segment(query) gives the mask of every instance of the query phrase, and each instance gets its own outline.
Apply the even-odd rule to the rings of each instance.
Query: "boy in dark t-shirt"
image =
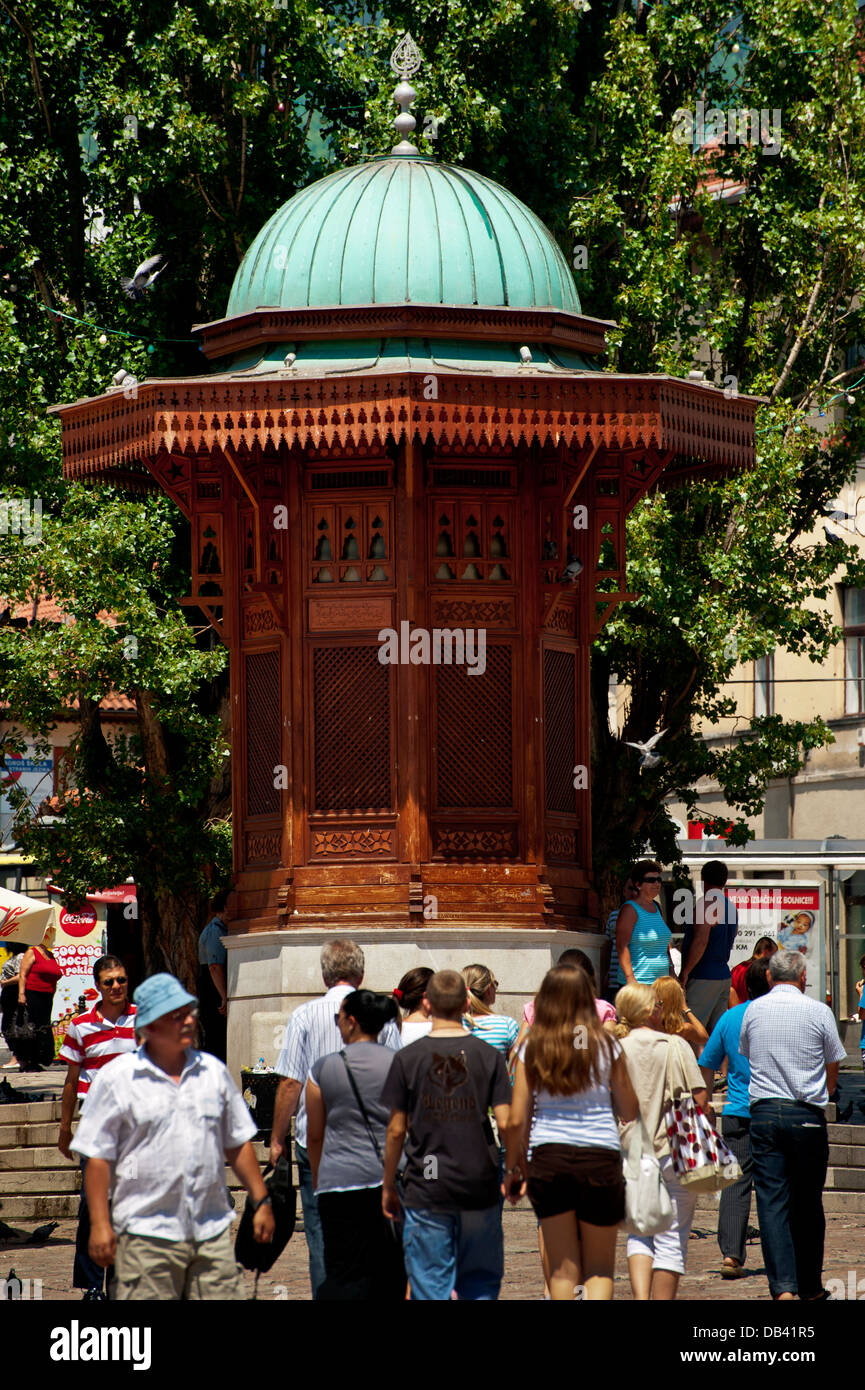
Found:
[[[507,1126],[511,1092],[504,1059],[496,1049],[463,1029],[461,1019],[466,1007],[466,986],[461,974],[443,970],[430,977],[426,994],[432,1013],[432,1033],[396,1053],[381,1098],[392,1109],[387,1135],[382,1206],[388,1219],[399,1219],[400,1203],[395,1184],[398,1163],[405,1146],[406,1162],[403,1181],[404,1255],[413,1301],[448,1300],[454,1290],[462,1300],[495,1300],[498,1296],[503,1270],[503,1249],[497,1149],[488,1113],[492,1109],[500,1132]]]

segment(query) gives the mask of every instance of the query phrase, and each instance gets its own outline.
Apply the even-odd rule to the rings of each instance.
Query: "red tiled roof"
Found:
[[[0,595],[0,619],[6,612],[13,622],[25,620],[28,625],[37,622],[60,624],[66,622],[74,626],[74,616],[67,615],[61,604],[55,599],[44,594],[37,600],[35,615],[33,601],[11,605]],[[136,706],[134,700],[124,694],[112,691],[100,702],[100,709],[106,713],[129,714],[135,712]],[[116,616],[102,609],[96,616],[100,620],[113,628],[117,623]],[[63,712],[78,712],[79,703],[76,699],[63,706]],[[0,710],[8,710],[8,705],[0,703]]]

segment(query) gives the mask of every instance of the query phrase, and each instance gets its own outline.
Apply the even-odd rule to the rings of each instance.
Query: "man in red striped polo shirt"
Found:
[[[126,968],[116,956],[106,955],[96,961],[92,972],[101,997],[93,1008],[72,1020],[58,1057],[68,1063],[67,1076],[62,1095],[58,1149],[68,1160],[74,1157],[70,1147],[73,1115],[77,1097],[84,1105],[84,1099],[99,1069],[122,1053],[135,1051],[135,1005],[130,1003]],[[106,1298],[103,1285],[105,1270],[91,1259],[88,1250],[91,1220],[82,1183],[73,1278],[73,1287],[85,1289],[84,1300],[102,1301]]]

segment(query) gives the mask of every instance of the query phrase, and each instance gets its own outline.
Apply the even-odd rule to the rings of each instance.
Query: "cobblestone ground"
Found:
[[[758,1240],[749,1245],[748,1262],[754,1273],[739,1281],[723,1281],[717,1273],[720,1257],[715,1236],[716,1212],[699,1210],[688,1250],[688,1269],[680,1285],[680,1299],[712,1302],[729,1300],[768,1301],[768,1292]],[[56,1301],[81,1297],[71,1286],[75,1222],[67,1219],[60,1224],[47,1245],[39,1247],[0,1247],[0,1278],[14,1268],[19,1277],[42,1278],[42,1299]],[[501,1296],[503,1300],[539,1300],[542,1293],[536,1242],[536,1225],[530,1208],[522,1206],[505,1214],[505,1278]],[[824,1278],[841,1278],[846,1286],[850,1269],[856,1271],[856,1279],[863,1278],[862,1293],[865,1297],[865,1263],[860,1221],[856,1216],[828,1215]],[[282,1299],[300,1300],[309,1298],[306,1247],[302,1231],[298,1231],[271,1272],[260,1279],[258,1295],[262,1300]],[[630,1300],[624,1238],[618,1240],[615,1298]],[[253,1290],[253,1277],[247,1275],[250,1297]]]
[[[688,1252],[688,1269],[680,1284],[680,1301],[770,1301],[758,1238],[749,1243],[747,1264],[752,1274],[738,1281],[721,1280],[718,1270],[721,1259],[717,1244],[717,1205],[713,1203],[697,1210]],[[45,1246],[0,1246],[0,1279],[7,1278],[13,1268],[20,1278],[43,1279],[42,1299],[56,1301],[81,1298],[71,1285],[76,1221],[63,1220]],[[542,1297],[536,1222],[527,1201],[504,1211],[505,1271],[501,1300],[537,1301]],[[850,1272],[863,1281],[859,1295],[865,1300],[865,1246],[860,1215],[827,1214],[824,1279],[840,1278],[848,1288]],[[264,1301],[276,1299],[299,1300],[309,1299],[307,1255],[303,1232],[299,1229],[271,1272],[259,1280],[258,1297]],[[44,1097],[59,1097],[64,1068],[54,1066],[40,1075],[13,1073],[8,1078],[16,1090],[26,1090]],[[625,1237],[618,1239],[614,1298],[631,1300],[625,1253]],[[41,1222],[12,1222],[18,1229],[33,1230]],[[253,1276],[246,1275],[251,1298],[254,1286]],[[756,1223],[755,1205],[752,1199],[751,1222]],[[0,1048],[0,1063],[5,1050]]]

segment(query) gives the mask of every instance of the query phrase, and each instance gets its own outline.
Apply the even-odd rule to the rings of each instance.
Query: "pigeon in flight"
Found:
[[[636,742],[626,741],[627,745],[635,748],[641,753],[640,770],[651,770],[660,763],[662,755],[653,752],[654,747],[667,731],[662,729],[646,742]]]
[[[141,263],[137,268],[132,277],[121,277],[121,284],[128,297],[134,300],[139,300],[143,299],[145,292],[152,287],[158,276],[166,267],[158,268],[163,259],[162,255],[158,254]]]

